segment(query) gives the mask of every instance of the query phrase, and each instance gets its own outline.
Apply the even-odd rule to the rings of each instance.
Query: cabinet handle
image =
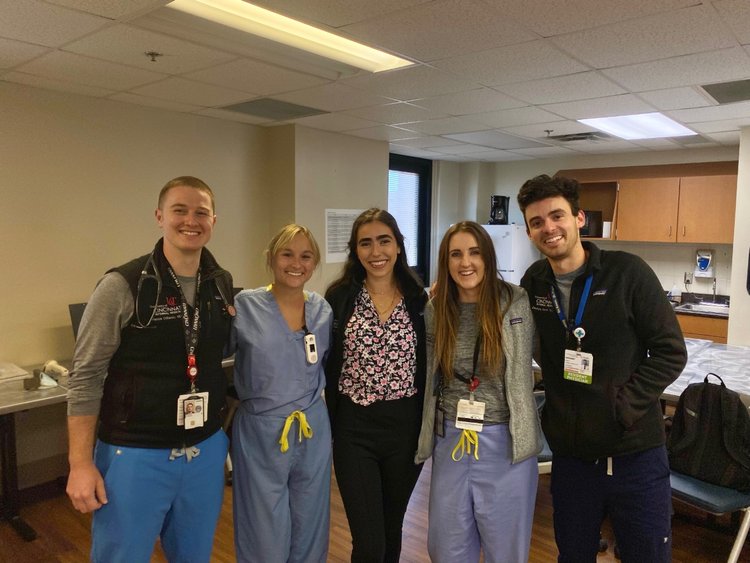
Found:
[[[683,226],[682,235],[684,238],[686,235],[686,228],[687,227]]]
[[[672,230],[672,226],[670,224],[669,229],[668,236],[671,237]]]

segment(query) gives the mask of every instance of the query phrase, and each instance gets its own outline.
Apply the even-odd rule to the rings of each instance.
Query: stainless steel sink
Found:
[[[675,308],[676,312],[684,311],[729,316],[729,307],[727,304],[723,304],[708,302],[701,302],[699,303],[688,303],[680,305]]]

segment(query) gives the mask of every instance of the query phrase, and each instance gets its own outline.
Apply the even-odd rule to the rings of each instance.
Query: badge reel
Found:
[[[309,333],[304,335],[304,345],[305,349],[306,359],[309,364],[314,364],[317,362],[318,358],[316,342],[316,338],[314,334]]]
[[[587,332],[581,327],[577,327],[573,332],[573,336],[578,340],[577,350],[572,350],[566,349],[564,357],[564,370],[563,375],[565,380],[591,385],[593,377],[593,356],[592,354],[581,351],[581,341]]]

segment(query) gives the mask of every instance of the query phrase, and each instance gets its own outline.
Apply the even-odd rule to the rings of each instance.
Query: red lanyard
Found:
[[[187,365],[186,374],[190,382],[190,390],[192,394],[198,390],[195,384],[198,374],[198,370],[195,352],[197,348],[198,343],[200,320],[200,305],[199,292],[201,276],[200,268],[197,272],[195,294],[195,306],[192,320],[190,319],[189,308],[182,288],[176,275],[169,265],[168,270],[176,286],[180,293],[183,316],[183,324],[186,350],[187,354]]]

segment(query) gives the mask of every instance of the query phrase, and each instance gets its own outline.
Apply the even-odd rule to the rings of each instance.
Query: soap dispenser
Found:
[[[713,251],[709,249],[696,250],[696,266],[694,272],[694,277],[709,278],[714,278],[712,263],[712,257]]]

